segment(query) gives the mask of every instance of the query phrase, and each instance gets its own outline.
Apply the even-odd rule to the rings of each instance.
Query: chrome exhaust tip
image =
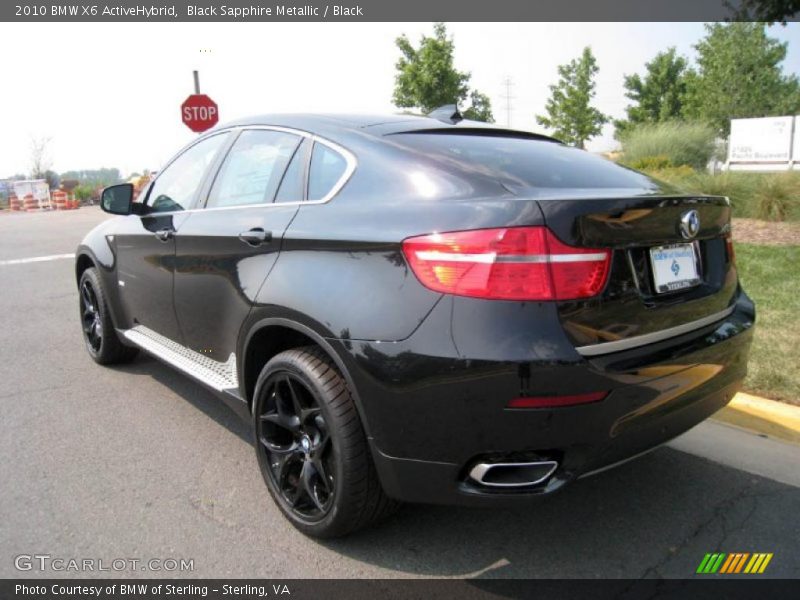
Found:
[[[557,461],[538,461],[534,462],[513,462],[479,463],[472,467],[468,476],[474,481],[486,487],[512,488],[532,486],[544,482],[554,473],[558,466]]]

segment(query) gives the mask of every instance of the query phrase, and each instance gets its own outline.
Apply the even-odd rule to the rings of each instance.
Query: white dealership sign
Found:
[[[769,117],[731,120],[731,131],[729,141],[728,167],[735,170],[783,170],[792,168],[792,161],[800,161],[800,117],[786,116],[782,117]]]
[[[793,140],[792,145],[792,152],[791,161],[795,163],[795,168],[798,168],[798,165],[800,165],[800,116],[795,117],[794,128]]]

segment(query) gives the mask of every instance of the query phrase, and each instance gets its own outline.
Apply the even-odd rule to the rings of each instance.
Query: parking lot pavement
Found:
[[[84,350],[77,317],[77,295],[71,259],[56,259],[44,262],[0,265],[0,556],[0,577],[91,576],[87,573],[16,571],[13,557],[22,554],[44,554],[67,559],[172,558],[193,560],[193,572],[104,572],[103,576],[281,577],[690,577],[706,552],[774,552],[766,577],[800,576],[800,476],[797,468],[800,449],[719,424],[704,423],[668,446],[611,471],[584,480],[561,493],[519,510],[486,510],[408,505],[386,523],[348,539],[322,543],[303,537],[283,520],[261,481],[246,427],[208,391],[147,356],[119,369],[95,366]],[[0,260],[71,253],[86,230],[105,217],[95,208],[56,214],[0,215]]]

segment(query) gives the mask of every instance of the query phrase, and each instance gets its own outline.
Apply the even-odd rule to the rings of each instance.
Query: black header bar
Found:
[[[194,2],[183,0],[117,0],[109,2],[94,0],[3,0],[0,4],[0,21],[21,22],[223,22],[300,22],[323,21],[357,22],[440,21],[458,22],[549,21],[587,21],[592,22],[719,21],[749,18],[738,10],[742,0],[360,0],[338,3],[315,0],[300,2],[282,2],[255,0],[198,0]],[[797,20],[795,15],[787,20]]]

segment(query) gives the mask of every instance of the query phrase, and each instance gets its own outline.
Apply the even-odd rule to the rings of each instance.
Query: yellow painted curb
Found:
[[[727,406],[715,414],[712,418],[727,423],[786,441],[800,444],[800,407],[779,402],[740,392],[731,401]]]
[[[800,407],[740,392],[732,399],[729,405],[737,410],[763,418],[767,418],[779,422],[784,426],[792,429],[800,433]]]

